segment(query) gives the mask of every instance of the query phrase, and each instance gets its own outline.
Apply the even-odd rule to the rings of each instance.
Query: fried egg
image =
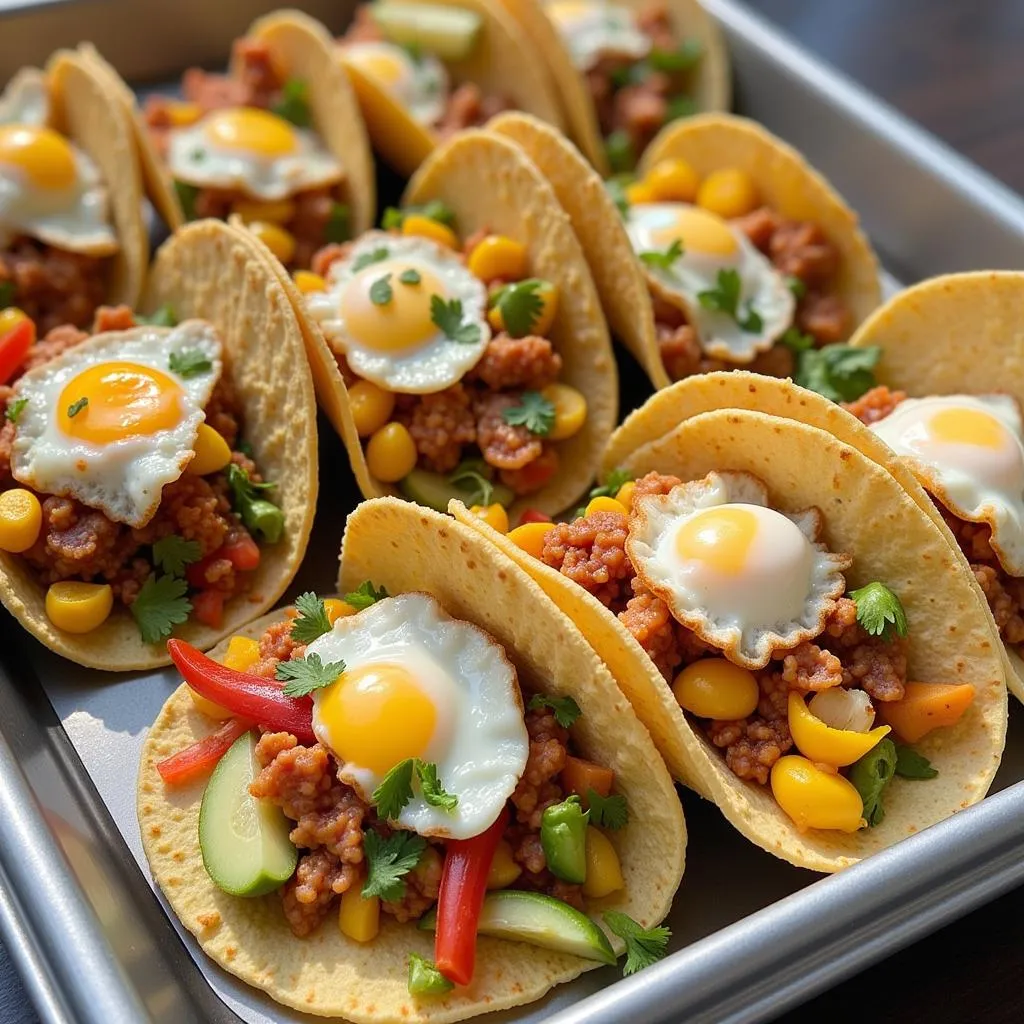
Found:
[[[40,70],[33,68],[24,68],[10,80],[0,97],[0,125],[15,124],[46,126],[50,124],[52,116],[52,105],[45,75]]]
[[[318,739],[341,763],[339,777],[369,802],[388,771],[410,757],[436,764],[438,778],[445,791],[456,796],[459,803],[450,811],[427,803],[415,778],[412,799],[399,814],[397,825],[424,835],[466,839],[483,832],[497,819],[525,769],[529,748],[517,675],[500,644],[477,626],[449,617],[432,596],[411,592],[378,602],[355,616],[337,619],[332,630],[306,647],[306,656],[317,654],[323,664],[344,661],[345,669],[335,682],[314,693],[313,728]]]
[[[172,328],[141,326],[125,331],[100,334],[64,352],[61,356],[23,375],[15,386],[15,399],[25,399],[12,448],[13,477],[40,493],[72,497],[106,514],[110,519],[136,527],[144,526],[157,511],[163,486],[177,479],[194,454],[195,441],[205,408],[221,370],[221,342],[215,330],[205,321],[187,320]],[[171,367],[172,355],[197,351],[209,361],[209,368],[181,376]]]
[[[602,57],[615,57],[640,60],[646,57],[651,49],[651,39],[639,28],[633,10],[612,4],[579,0],[553,0],[545,5],[545,11],[557,29],[568,49],[574,65],[584,73],[594,67]]]
[[[790,649],[820,633],[835,601],[846,590],[842,571],[853,563],[847,555],[831,553],[818,539],[822,527],[820,511],[812,508],[792,515],[769,508],[767,490],[761,481],[748,473],[711,473],[703,479],[680,484],[666,495],[645,496],[634,502],[626,548],[638,578],[668,605],[674,617],[737,664],[753,669],[765,666],[776,649]]]
[[[449,89],[449,78],[445,67],[440,60],[428,54],[420,54],[415,57],[402,47],[388,41],[348,43],[344,49],[346,59],[400,105],[419,124],[429,127],[437,123],[444,113]]]
[[[315,132],[298,127],[270,111],[251,107],[216,109],[193,124],[171,131],[166,162],[174,179],[194,186],[239,190],[249,197],[264,200],[281,200],[302,191],[334,184],[344,179],[344,169]]]
[[[761,352],[768,350],[793,321],[796,301],[784,278],[739,229],[704,208],[682,203],[655,203],[630,206],[625,225],[636,254],[665,253],[677,241],[683,252],[666,268],[644,261],[645,273],[659,295],[682,309],[696,333],[706,355],[733,363],[749,363]],[[735,315],[705,306],[699,296],[722,288],[722,272],[733,272],[738,276],[739,292]]]
[[[1004,569],[1013,576],[1024,576],[1024,431],[1019,403],[1007,394],[957,395],[903,400],[889,416],[875,423],[870,428],[900,456],[904,458],[923,486],[948,510],[965,521],[988,523],[992,530],[991,545]]]
[[[344,353],[353,372],[390,391],[401,393],[433,393],[455,384],[479,361],[491,336],[486,314],[488,297],[485,285],[468,270],[455,252],[428,239],[374,231],[361,236],[346,257],[331,264],[325,291],[305,294],[306,311],[318,322],[332,346]],[[461,323],[477,326],[476,341],[462,342],[450,339],[434,320],[435,299],[446,303],[461,302]]]

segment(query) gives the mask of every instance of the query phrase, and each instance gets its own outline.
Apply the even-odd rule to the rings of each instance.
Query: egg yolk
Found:
[[[559,26],[569,26],[585,18],[595,10],[594,5],[584,0],[554,0],[556,1],[545,5],[545,13]]]
[[[340,311],[347,333],[364,348],[391,353],[420,347],[440,331],[431,318],[431,300],[434,295],[445,296],[445,290],[439,279],[421,266],[403,262],[389,261],[370,265],[356,275],[346,287],[340,302]],[[402,283],[401,276],[408,271],[413,271],[420,276],[417,283]]]
[[[182,388],[171,377],[151,367],[127,362],[106,362],[88,368],[71,380],[61,392],[58,411],[58,424],[67,436],[99,444],[114,442],[131,436],[150,435],[175,426],[180,418]]]
[[[356,64],[370,76],[384,86],[393,86],[408,74],[403,51],[394,51],[377,46],[360,51],[357,47],[353,49],[352,55],[355,59]]]
[[[754,514],[746,508],[726,506],[705,511],[690,518],[680,528],[676,537],[677,552],[684,561],[703,563],[723,574],[734,575],[741,573],[746,566],[750,549],[757,534],[758,522]]]
[[[363,665],[344,672],[334,684],[319,692],[317,716],[328,733],[330,745],[342,760],[382,776],[404,759],[423,757],[435,732],[437,712],[433,702],[407,667],[396,663],[380,662]]]
[[[35,186],[43,190],[60,190],[69,188],[74,182],[76,177],[74,156],[67,140],[53,130],[43,127],[19,125],[0,126],[0,163],[19,168]]]
[[[205,133],[210,142],[227,149],[241,150],[267,157],[277,157],[292,153],[296,148],[296,138],[292,126],[284,119],[268,111],[256,108],[246,107],[216,111],[207,117],[204,127]]]
[[[729,228],[721,219],[705,210],[695,207],[681,207],[671,222],[653,230],[651,236],[656,247],[665,248],[677,240],[682,243],[684,251],[717,256],[733,255],[737,249],[737,242]]]
[[[931,417],[928,424],[928,430],[934,440],[994,449],[1001,448],[1006,442],[1006,431],[1000,422],[992,416],[980,410],[965,408],[946,408],[935,412]]]

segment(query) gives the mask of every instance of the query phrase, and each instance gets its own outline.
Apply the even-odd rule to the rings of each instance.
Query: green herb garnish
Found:
[[[604,798],[592,788],[588,788],[587,799],[590,815],[590,823],[596,826],[606,828],[613,831],[623,828],[628,822],[628,808],[624,796],[613,794]]]
[[[608,911],[603,914],[603,919],[610,930],[624,941],[626,946],[626,959],[623,970],[624,975],[630,975],[662,959],[667,954],[667,944],[672,932],[665,926],[658,926],[646,929],[628,915],[618,911]]]
[[[530,700],[527,706],[528,710],[538,710],[544,708],[551,709],[558,724],[563,728],[570,728],[582,714],[580,707],[572,697],[556,698],[541,694],[535,694]]]
[[[200,560],[202,553],[201,545],[196,541],[186,539],[178,535],[172,534],[155,542],[152,547],[152,554],[154,564],[168,574],[175,576],[183,576],[185,572],[185,566]]]
[[[591,499],[598,497],[615,497],[620,489],[627,483],[631,482],[634,478],[630,472],[621,468],[617,468],[609,472],[605,478],[604,483],[590,490],[589,495]]]
[[[168,575],[157,577],[151,574],[129,608],[145,643],[158,643],[171,634],[175,625],[183,623],[188,619],[192,606],[186,596],[187,584],[185,580]]]
[[[481,332],[479,324],[464,321],[463,305],[460,299],[453,299],[446,302],[440,295],[431,295],[431,320],[445,335],[448,339],[461,344],[475,344],[480,341]]]
[[[814,391],[835,402],[853,401],[875,386],[874,369],[881,356],[881,348],[877,346],[855,348],[845,344],[832,344],[819,349],[809,349],[798,354],[794,379],[797,384]]]
[[[381,306],[387,305],[392,301],[393,295],[393,291],[390,281],[391,275],[390,273],[372,282],[369,291],[369,296],[370,300],[374,305]]]
[[[246,470],[235,463],[230,463],[227,468],[227,476],[229,487],[232,493],[232,505],[249,531],[258,533],[267,543],[274,544],[280,539],[284,525],[284,515],[281,509],[271,502],[258,496],[259,492],[274,488],[274,484],[269,482],[255,483],[250,479]]]
[[[863,814],[869,826],[876,826],[884,820],[883,793],[893,776],[897,762],[897,754],[894,742],[884,737],[875,747],[851,766],[848,780],[854,785],[861,797],[863,804]]]
[[[386,901],[402,900],[406,890],[405,875],[416,867],[427,845],[422,837],[407,831],[396,831],[385,840],[375,831],[371,829],[364,833],[363,846],[367,869],[367,878],[360,892],[364,898],[377,896]]]
[[[348,593],[344,596],[344,601],[358,611],[364,610],[373,604],[390,596],[385,587],[375,588],[371,581],[365,580],[359,586],[356,591]]]
[[[809,334],[802,332],[797,326],[790,326],[779,339],[780,343],[791,349],[795,353],[809,350],[815,347],[815,338]]]
[[[537,436],[547,436],[554,426],[556,417],[555,404],[536,391],[524,391],[520,397],[520,403],[502,410],[502,418],[508,424],[514,426],[525,426],[528,431]]]
[[[188,221],[194,220],[196,215],[195,208],[195,204],[199,191],[198,187],[181,181],[175,180],[173,184],[185,220]]]
[[[389,254],[389,250],[385,247],[379,247],[359,255],[354,261],[352,267],[352,272],[358,272],[366,267],[382,261],[388,258]]]
[[[630,205],[625,190],[632,176],[626,175],[617,175],[605,181],[605,188],[615,205],[621,218],[625,219],[628,215]]]
[[[438,769],[435,763],[417,760],[415,767],[416,772],[422,794],[427,804],[441,808],[447,811],[453,810],[458,805],[458,796],[448,793],[438,779]]]
[[[756,332],[762,329],[763,323],[761,316],[753,309],[749,300],[740,308],[741,279],[737,271],[733,269],[718,270],[715,288],[698,292],[698,300],[702,307],[710,311],[723,313],[733,318],[741,329],[746,332]]]
[[[892,630],[901,637],[907,637],[908,625],[906,615],[898,596],[883,583],[876,581],[849,593],[849,597],[855,602],[857,609],[857,620],[871,636],[881,636],[886,640],[891,639]]]
[[[613,173],[620,173],[632,171],[636,163],[636,155],[632,140],[628,133],[622,130],[615,130],[608,135],[605,140],[605,150],[610,167]]]
[[[525,337],[531,333],[543,312],[544,301],[538,290],[546,283],[538,279],[526,279],[500,288],[492,297],[491,305],[500,311],[502,322],[507,333],[514,338]]]
[[[187,349],[177,352],[172,352],[169,357],[169,369],[183,378],[188,378],[211,371],[213,367],[212,361],[199,349]]]
[[[668,74],[677,74],[692,70],[700,60],[703,54],[703,48],[699,40],[693,39],[686,39],[674,50],[652,49],[645,61],[652,70]]]
[[[69,418],[73,418],[88,406],[90,400],[86,397],[82,397],[70,405],[67,410],[67,414]]]
[[[334,202],[327,222],[324,229],[324,240],[329,243],[342,243],[348,240],[351,232],[349,207],[345,203]]]
[[[297,598],[295,604],[297,615],[291,625],[290,636],[297,643],[308,644],[332,630],[332,626],[323,600],[312,592],[305,592]]]
[[[698,102],[692,97],[684,95],[680,95],[671,98],[668,102],[666,114],[666,123],[682,118],[689,117],[699,112],[700,108]]]
[[[489,477],[484,474],[491,470],[483,460],[471,459],[462,461],[447,479],[449,483],[456,485],[461,490],[468,490],[466,501],[468,505],[489,505],[493,496],[494,486]]]
[[[10,400],[7,405],[5,412],[5,418],[10,422],[17,424],[21,414],[28,403],[28,397],[18,397],[20,398]]]
[[[312,114],[308,98],[308,85],[303,79],[289,78],[283,85],[279,102],[272,107],[272,112],[301,128],[309,128],[312,124]]]
[[[386,819],[396,820],[413,795],[412,782],[416,758],[405,758],[389,770],[371,796],[372,803],[376,806],[379,816]]]
[[[420,274],[417,270],[410,268],[403,271],[399,276],[399,280],[402,284],[409,285],[416,285],[420,283],[422,279]]]
[[[639,258],[645,265],[667,271],[685,253],[680,239],[676,239],[663,251],[647,251],[639,253]]]
[[[345,670],[345,662],[341,660],[324,665],[318,654],[312,653],[303,657],[281,662],[276,666],[275,679],[287,682],[282,691],[284,695],[292,697],[301,697],[334,683]]]
[[[169,303],[165,303],[158,308],[154,313],[147,315],[135,313],[134,318],[136,324],[163,327],[172,327],[176,326],[177,322],[176,316],[172,307]],[[174,359],[174,353],[170,358]]]
[[[792,275],[786,275],[785,280],[787,286],[795,298],[799,300],[805,296],[807,291],[807,285],[799,278]]]
[[[929,760],[908,746],[896,744],[896,757],[895,774],[901,777],[914,780],[927,780],[937,777],[939,771],[934,768]]]

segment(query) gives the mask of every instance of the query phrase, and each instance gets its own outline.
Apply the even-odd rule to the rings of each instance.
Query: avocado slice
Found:
[[[473,504],[474,493],[472,489],[450,481],[446,476],[424,470],[414,469],[399,482],[399,488],[404,496],[417,503],[441,512],[447,512],[449,500],[456,497],[468,506]],[[494,483],[491,503],[497,503],[507,507],[513,501],[515,496],[511,489],[500,483]]]
[[[616,956],[606,935],[590,918],[562,901],[536,892],[521,890],[503,890],[488,894],[483,902],[478,928],[478,934],[518,941],[608,964],[615,964]],[[419,920],[419,929],[436,931],[436,906]]]
[[[229,894],[237,896],[260,896],[275,890],[292,876],[297,863],[298,851],[289,839],[290,823],[281,810],[268,801],[253,798],[248,791],[259,770],[255,755],[256,733],[250,731],[237,739],[216,765],[204,792],[199,816],[199,837],[202,856],[207,872],[218,887]]]
[[[399,45],[417,48],[444,61],[457,61],[469,57],[477,41],[483,23],[480,15],[472,11],[454,7],[412,4],[397,2],[376,2],[371,5],[372,16],[387,40]]]

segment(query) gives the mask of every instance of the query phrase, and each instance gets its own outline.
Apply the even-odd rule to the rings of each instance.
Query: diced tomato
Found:
[[[225,596],[224,592],[213,590],[203,590],[191,597],[193,614],[200,623],[216,629],[222,625]]]
[[[219,549],[196,562],[190,564],[186,567],[185,574],[188,584],[195,589],[204,590],[210,585],[206,577],[206,573],[214,562],[223,557]]]
[[[536,523],[553,522],[552,518],[544,513],[532,508],[525,509],[520,517],[520,525],[528,523]]]
[[[614,774],[613,770],[579,758],[569,755],[560,774],[563,789],[580,796],[586,807],[587,793],[592,788],[599,796],[606,797],[610,794],[614,781]]]
[[[157,763],[156,767],[165,783],[172,785],[183,785],[194,781],[209,773],[236,740],[252,727],[252,723],[243,719],[233,718],[224,721],[215,732],[173,755]]]
[[[253,538],[247,533],[243,533],[231,538],[221,547],[219,554],[230,561],[237,571],[250,571],[259,567],[261,556],[259,547]]]
[[[22,364],[36,337],[36,331],[34,322],[30,320],[23,320],[0,338],[0,385],[7,384]]]

